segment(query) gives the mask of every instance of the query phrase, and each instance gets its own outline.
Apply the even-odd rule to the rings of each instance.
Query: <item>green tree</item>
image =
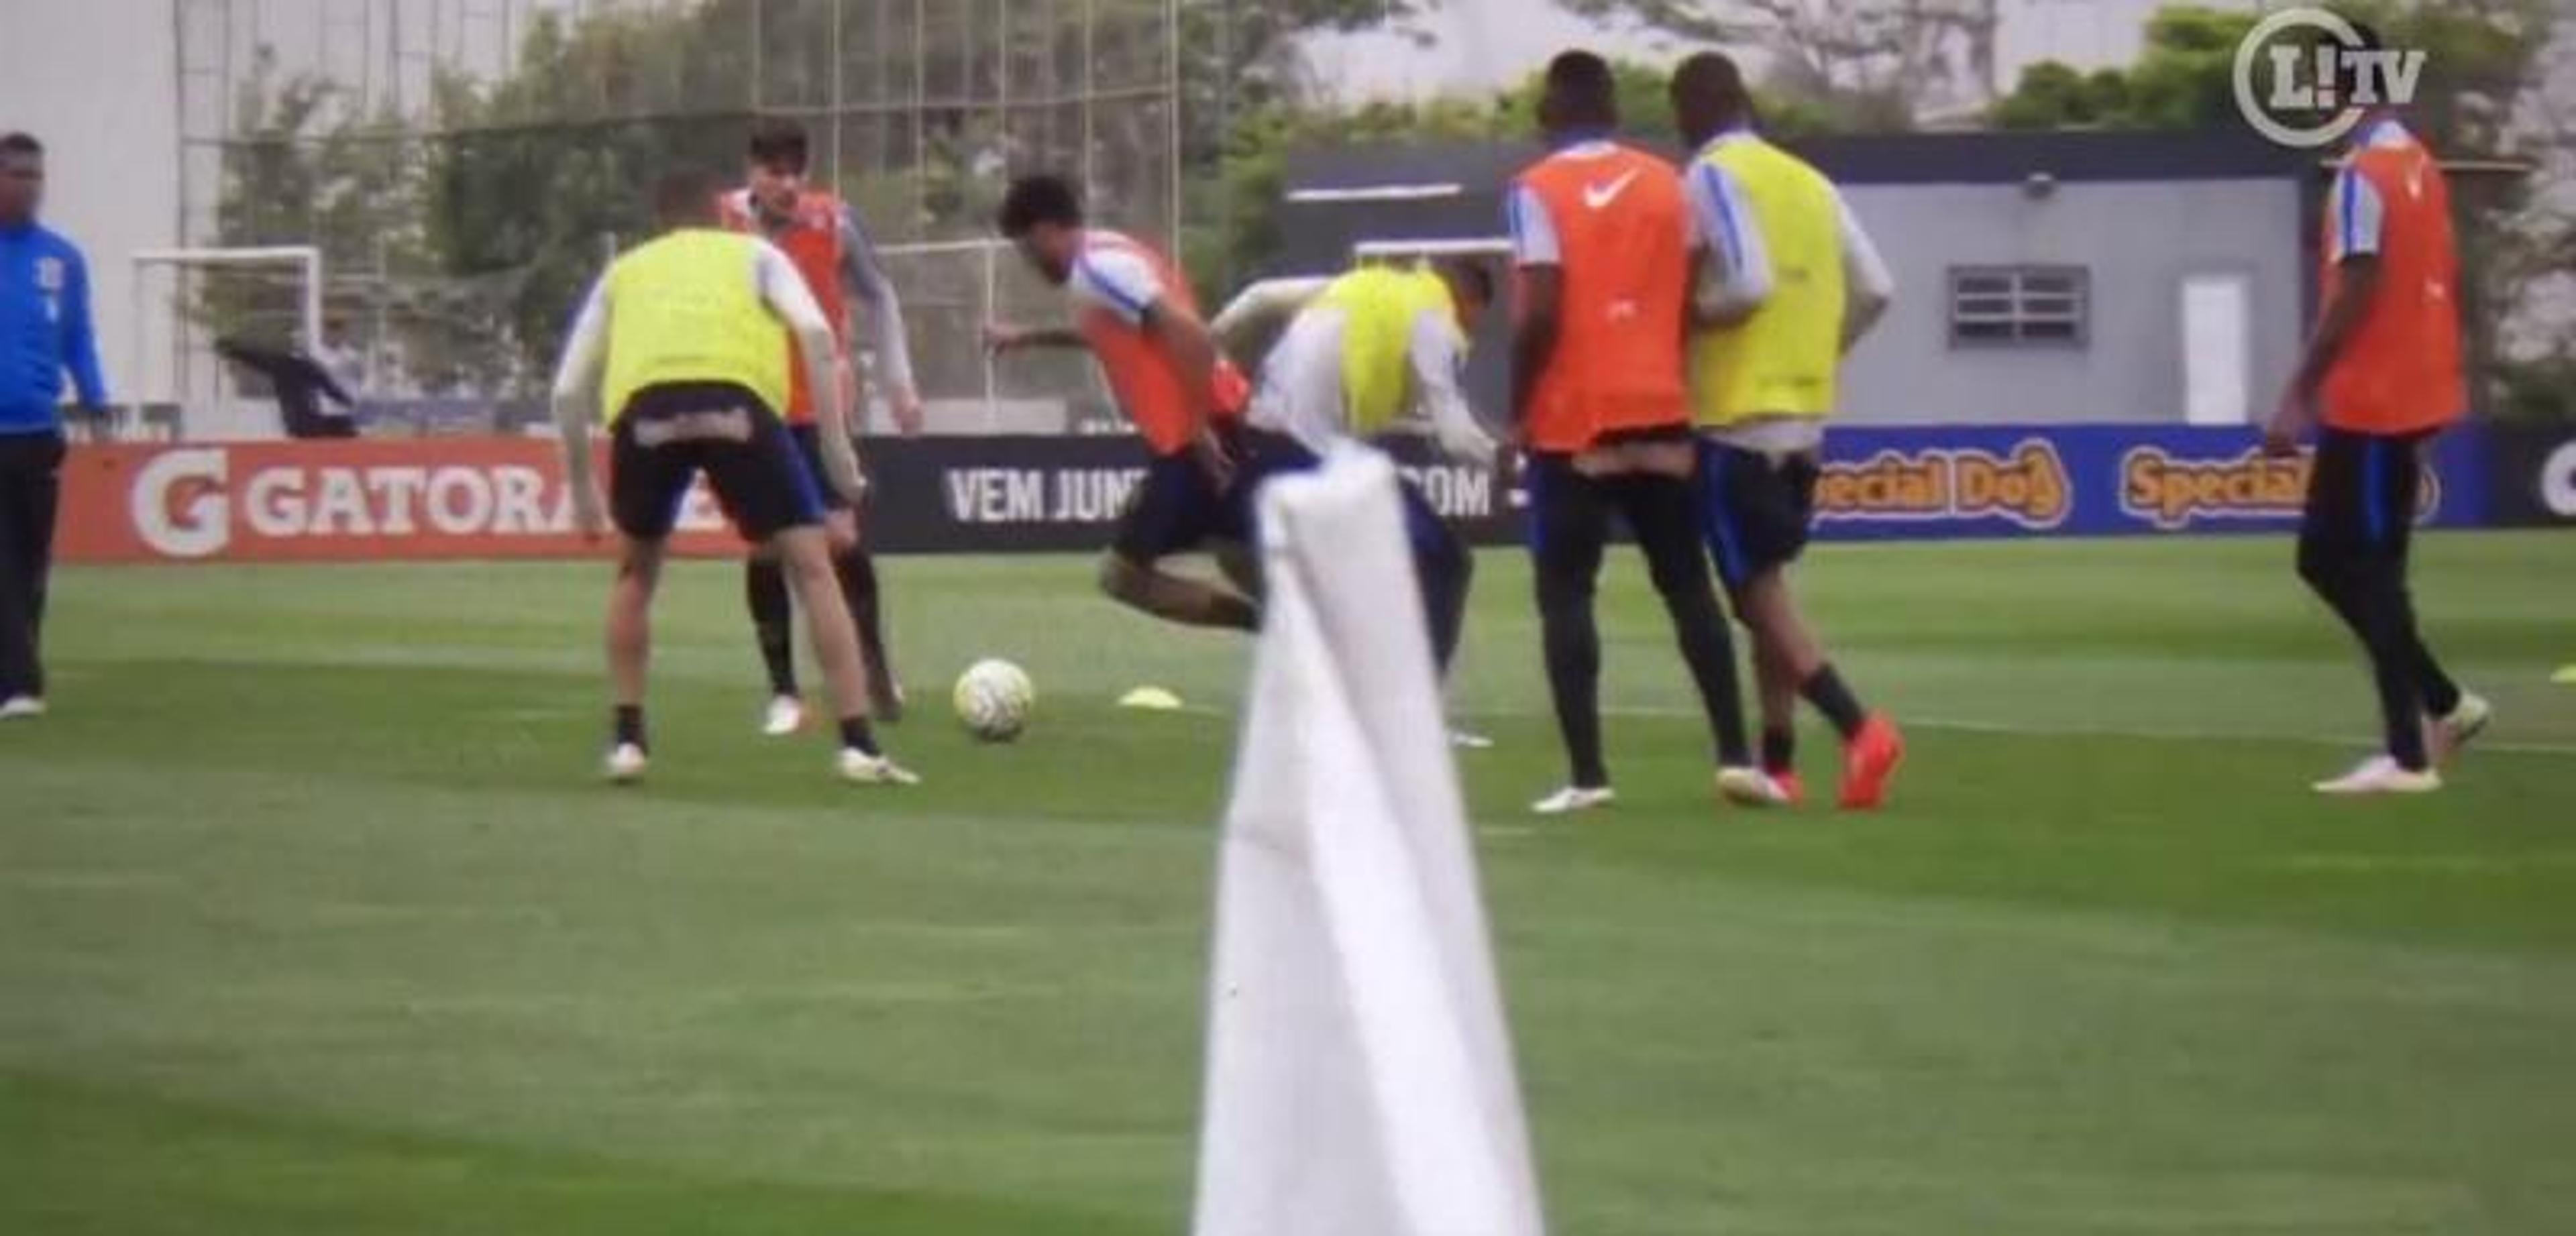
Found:
[[[1537,105],[1544,88],[1544,70],[1538,68],[1512,87],[1482,99],[1441,97],[1419,102],[1372,102],[1354,107],[1269,106],[1244,117],[1231,132],[1222,168],[1225,186],[1201,185],[1191,200],[1193,218],[1220,222],[1192,229],[1188,263],[1204,299],[1222,297],[1231,281],[1218,273],[1230,269],[1248,274],[1269,272],[1281,251],[1286,162],[1291,151],[1319,146],[1424,143],[1444,141],[1529,141],[1538,137]],[[1666,69],[1642,62],[1619,60],[1612,64],[1625,131],[1651,141],[1673,142]],[[1806,136],[1846,129],[1826,107],[1757,91],[1756,106],[1766,130],[1782,137]]]
[[[383,136],[388,118],[347,115],[337,86],[309,74],[282,79],[273,50],[260,48],[234,103],[240,132],[222,148],[214,241],[225,246],[313,245],[323,252],[325,321],[345,321],[369,308],[372,292],[364,273],[417,251],[420,166],[404,143]],[[215,336],[240,334],[267,343],[316,347],[325,341],[300,339],[301,297],[299,288],[262,270],[213,267],[200,272],[184,311]]]
[[[2449,157],[2536,165],[2565,175],[2576,162],[2576,107],[2552,105],[2551,48],[2566,62],[2576,32],[2559,25],[2544,0],[2469,0],[2408,6],[2371,0],[2337,6],[2347,16],[2368,22],[2393,47],[2426,53],[2418,95],[2407,107],[2408,122]],[[2576,404],[2576,393],[2548,401],[2576,356],[2576,342],[2517,328],[2517,316],[2533,311],[2548,280],[2576,265],[2576,219],[2519,176],[2479,173],[2455,178],[2463,262],[2472,294],[2473,339],[2492,352],[2477,369],[2488,378],[2488,404],[2503,412]],[[1989,114],[1994,124],[2010,128],[2234,129],[2242,124],[2233,93],[2233,60],[2256,15],[2191,5],[2162,8],[2150,20],[2140,58],[2124,70],[2107,70],[2082,80],[2063,65],[2033,65]],[[2499,348],[2520,337],[2524,347]]]
[[[1819,107],[1838,127],[1886,130],[1910,128],[1920,115],[1962,103],[1981,104],[1993,98],[2002,0],[1558,0],[1569,11],[1596,19],[1625,18],[1685,40],[1744,48],[1764,53],[1771,63],[1765,83],[1776,96]]]

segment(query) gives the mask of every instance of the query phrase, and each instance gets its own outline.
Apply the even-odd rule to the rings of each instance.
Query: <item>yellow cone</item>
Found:
[[[2552,682],[2561,685],[2576,686],[2576,664],[2571,664],[2559,668],[2552,676]]]
[[[1153,711],[1179,711],[1183,706],[1183,702],[1175,693],[1159,687],[1141,686],[1126,693],[1118,702],[1120,707]]]

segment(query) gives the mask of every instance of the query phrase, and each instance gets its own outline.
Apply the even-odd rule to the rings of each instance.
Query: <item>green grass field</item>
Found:
[[[867,1233],[873,1236],[1178,1233],[1187,1212],[1214,833],[1248,658],[1241,642],[1160,631],[1091,595],[1086,562],[1057,559],[892,562],[897,641],[920,714],[890,736],[931,783],[907,794],[835,786],[822,738],[780,745],[753,735],[759,680],[729,567],[682,568],[664,603],[653,782],[628,793],[598,785],[597,566],[67,570],[57,582],[55,717],[0,729],[0,1233]],[[1810,599],[1861,691],[1911,722],[1913,760],[1883,816],[1725,814],[1711,807],[1683,674],[1634,561],[1616,562],[1605,597],[1616,814],[1541,824],[1520,808],[1561,776],[1520,559],[1486,557],[1460,702],[1503,745],[1464,757],[1553,1230],[1578,1236],[2576,1233],[2576,693],[2546,678],[2576,655],[2576,537],[2444,534],[2422,543],[2418,590],[2435,641],[2501,718],[2438,798],[2326,804],[2304,786],[2358,756],[2373,725],[2357,655],[2297,588],[2279,539],[1826,549],[1809,570]],[[1042,719],[1018,747],[975,747],[944,716],[945,678],[986,653],[1022,660],[1042,687]],[[1180,690],[1190,713],[1123,714],[1107,701],[1144,681]],[[1811,778],[1830,785],[1831,744],[1809,731]]]

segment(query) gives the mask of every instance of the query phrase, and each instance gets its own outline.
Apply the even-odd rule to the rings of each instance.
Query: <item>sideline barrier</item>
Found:
[[[499,438],[187,445],[75,445],[65,468],[59,555],[66,562],[295,561],[577,557],[602,552],[574,536],[554,445],[543,440]],[[2306,483],[2306,459],[2265,460],[2253,430],[2154,426],[1979,427],[1916,429],[1845,427],[1832,435],[1818,499],[1820,540],[2126,535],[2283,530],[2295,525]],[[873,544],[888,552],[1016,552],[1098,549],[1142,472],[1140,449],[1129,438],[957,437],[873,441],[866,451],[875,487],[867,520]],[[2549,490],[2545,466],[2576,433],[2542,437],[2472,425],[2445,435],[2430,454],[2423,523],[2436,527],[2482,527],[2500,516],[2538,522]],[[1437,507],[1477,543],[1511,543],[1521,537],[1520,494],[1486,469],[1429,460],[1426,444],[1408,439],[1394,449]],[[703,490],[684,505],[674,549],[686,555],[730,555],[740,546]]]

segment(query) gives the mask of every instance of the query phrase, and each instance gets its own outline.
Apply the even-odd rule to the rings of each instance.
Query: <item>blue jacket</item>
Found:
[[[37,224],[0,228],[0,435],[57,432],[63,372],[68,369],[84,406],[103,406],[106,397],[91,320],[88,274],[84,257],[68,239]]]

